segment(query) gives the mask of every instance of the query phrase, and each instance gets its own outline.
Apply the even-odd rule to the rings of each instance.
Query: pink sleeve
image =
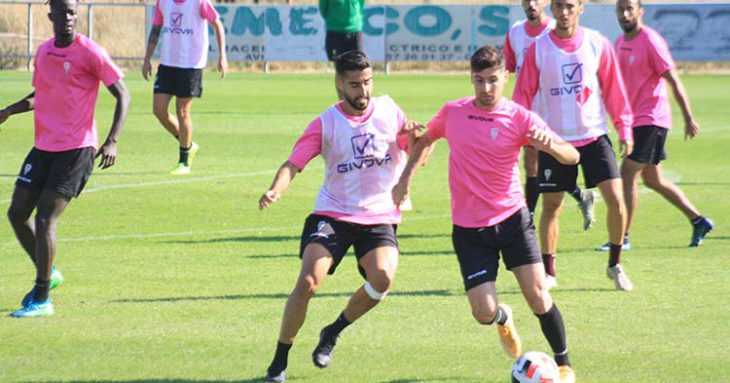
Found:
[[[444,105],[439,111],[428,123],[428,129],[427,133],[430,138],[434,140],[441,138],[446,136],[445,127],[446,114],[447,110],[447,105]]]
[[[201,0],[200,16],[211,24],[218,20],[219,16],[218,12],[215,9],[210,1],[211,0]]]
[[[652,49],[649,49],[650,58],[654,71],[661,76],[666,72],[674,68],[675,66],[671,53],[666,42],[660,37],[658,36],[648,35],[651,36],[648,40]]]
[[[509,37],[509,30],[506,35],[505,40],[503,47],[503,52],[505,59],[505,66],[508,71],[512,73],[516,72],[516,59],[515,52],[513,51]]]
[[[295,144],[288,161],[294,164],[300,171],[304,169],[308,162],[321,153],[322,145],[322,123],[319,117],[317,117],[311,122],[300,137]]]
[[[408,134],[404,134],[396,136],[396,141],[400,149],[404,151],[408,152]],[[397,110],[397,122],[399,131],[403,124],[407,122],[407,119],[405,114],[400,107],[396,106]]]
[[[106,49],[98,45],[94,44],[91,47],[92,60],[90,60],[93,66],[94,73],[101,82],[107,87],[119,81],[123,76],[123,72],[113,61],[106,50]]]
[[[557,139],[560,137],[553,130],[549,128],[544,120],[540,116],[533,112],[529,110],[521,108],[519,112],[517,112],[521,114],[520,118],[516,119],[518,121],[523,121],[522,126],[519,128],[523,129],[524,135],[524,141],[520,144],[523,146],[531,145],[527,137],[527,133],[528,134],[531,127],[534,126],[539,130],[545,130],[551,133],[552,139]]]
[[[539,86],[539,78],[540,74],[536,62],[536,44],[532,43],[526,52],[522,67],[516,81],[513,97],[513,101],[528,109],[531,109],[532,101],[538,90]]]
[[[620,140],[632,141],[632,126],[633,120],[632,113],[621,72],[620,72],[614,49],[608,40],[603,36],[603,47],[601,54],[598,72],[598,76],[602,91],[603,101],[617,131]]]
[[[159,6],[159,0],[157,0],[155,6],[155,8],[153,16],[153,22],[152,20],[153,25],[158,26],[159,26],[163,25],[163,16]]]

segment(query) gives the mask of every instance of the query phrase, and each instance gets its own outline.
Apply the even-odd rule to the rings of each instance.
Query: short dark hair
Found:
[[[343,75],[349,71],[361,71],[371,67],[371,63],[366,54],[360,51],[354,50],[345,52],[335,57],[335,67],[337,75]]]
[[[505,60],[502,51],[493,46],[488,45],[479,48],[475,51],[470,60],[471,72],[477,72],[496,67],[501,68],[505,68]]]

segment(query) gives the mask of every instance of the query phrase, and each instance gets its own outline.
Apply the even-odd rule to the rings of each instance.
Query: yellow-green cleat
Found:
[[[189,166],[187,166],[183,163],[181,162],[177,164],[177,166],[169,173],[172,175],[185,175],[190,174],[191,171]]]

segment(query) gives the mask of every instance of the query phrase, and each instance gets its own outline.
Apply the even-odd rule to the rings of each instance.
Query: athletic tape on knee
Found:
[[[375,290],[369,282],[366,282],[363,287],[368,296],[375,300],[380,300],[384,299],[388,292],[388,291],[383,292],[381,293]]]

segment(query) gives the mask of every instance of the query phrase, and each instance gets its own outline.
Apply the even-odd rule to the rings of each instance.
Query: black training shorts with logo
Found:
[[[627,157],[636,162],[644,164],[650,164],[658,165],[661,161],[666,159],[665,145],[668,129],[653,125],[647,126],[639,126],[633,128],[634,147],[632,153]]]
[[[196,68],[182,68],[172,67],[160,64],[157,71],[154,84],[154,94],[169,94],[181,98],[189,98],[194,97],[198,98],[202,96],[202,69]]]
[[[92,146],[60,152],[51,152],[32,148],[23,163],[16,181],[16,186],[36,191],[50,190],[71,198],[78,197],[92,173],[94,162],[95,150]]]
[[[350,51],[363,51],[364,47],[363,42],[363,36],[362,32],[341,32],[330,31],[326,32],[325,45],[325,50],[329,61],[335,61],[336,57],[341,54]]]
[[[620,178],[620,174],[611,142],[607,135],[603,135],[592,143],[576,148],[580,154],[580,164],[584,177],[585,187],[589,189],[606,180]],[[578,173],[578,165],[566,165],[559,163],[553,156],[541,151],[539,155],[538,168],[538,180],[540,193],[548,193],[566,191],[571,192],[575,190]]]
[[[520,266],[542,262],[532,217],[527,208],[522,208],[499,224],[493,226],[478,228],[465,228],[453,224],[452,239],[454,248],[461,270],[465,292],[485,282],[495,282],[498,272],[500,251],[505,265],[508,270]]]
[[[310,214],[306,219],[301,238],[299,257],[303,258],[305,247],[311,243],[317,243],[322,245],[333,255],[333,263],[327,274],[334,274],[335,270],[351,246],[354,246],[355,256],[358,261],[370,251],[379,247],[392,247],[399,249],[396,237],[397,225],[391,224],[362,225],[338,220],[324,215]],[[359,272],[365,278],[365,271],[358,265]]]

